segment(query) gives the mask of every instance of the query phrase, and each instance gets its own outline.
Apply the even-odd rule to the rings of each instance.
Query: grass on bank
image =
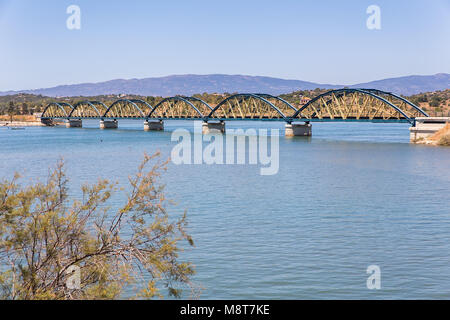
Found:
[[[433,141],[436,145],[443,146],[450,146],[450,123],[447,123],[442,129],[438,131],[429,138],[429,140]]]

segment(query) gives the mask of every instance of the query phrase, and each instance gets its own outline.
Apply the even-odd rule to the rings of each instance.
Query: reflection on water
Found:
[[[196,280],[205,288],[201,298],[232,299],[284,298],[288,299],[319,298],[450,298],[450,148],[409,145],[408,124],[336,123],[313,123],[313,137],[288,139],[283,136],[284,123],[227,122],[227,128],[279,128],[281,133],[279,173],[272,176],[260,176],[258,166],[244,165],[170,165],[164,180],[167,195],[179,204],[172,212],[176,214],[188,209],[191,233],[197,245],[183,254],[197,266]],[[99,175],[123,182],[134,172],[144,152],[151,153],[160,149],[166,159],[175,143],[170,141],[171,131],[180,127],[193,130],[193,122],[165,122],[166,132],[143,132],[141,122],[119,121],[119,130],[99,131],[97,121],[86,121],[83,128],[29,128],[19,131],[0,130],[0,176],[11,176],[13,171],[25,172],[25,177],[43,177],[61,155],[66,159],[74,195],[82,182],[94,182]],[[367,290],[366,285],[366,267],[374,264],[381,267],[381,290]]]

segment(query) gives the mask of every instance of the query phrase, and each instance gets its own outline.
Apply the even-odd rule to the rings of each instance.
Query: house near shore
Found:
[[[300,104],[303,105],[304,105],[310,101],[312,99],[304,96],[302,96],[300,100]]]

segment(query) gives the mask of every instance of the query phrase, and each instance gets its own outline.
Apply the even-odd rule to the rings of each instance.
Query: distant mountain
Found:
[[[405,95],[411,95],[423,92],[450,89],[450,74],[442,73],[431,75],[432,76],[421,76],[415,75],[395,78],[391,78],[353,85],[348,87],[354,88],[356,87],[365,88],[373,88],[381,90],[388,91]]]
[[[97,83],[90,83],[70,85],[64,85],[51,88],[30,90],[2,92],[0,95],[13,94],[20,92],[35,94],[41,94],[47,96],[92,96],[104,94],[130,94],[154,96],[191,95],[198,93],[251,92],[261,92],[273,94],[287,93],[301,89],[330,88],[339,87],[326,84],[318,84],[310,82],[295,80],[287,80],[275,78],[258,76],[230,75],[225,75],[215,74],[213,75],[177,75],[155,78],[133,79],[126,80],[120,79]]]
[[[156,96],[189,95],[206,92],[210,93],[257,92],[273,94],[289,93],[293,91],[320,88],[331,89],[344,87],[344,85],[321,84],[298,80],[289,80],[270,77],[256,76],[213,74],[215,75],[175,75],[155,78],[133,79],[126,80],[122,79],[96,83],[89,83],[70,85],[63,85],[55,87],[31,90],[27,90],[0,92],[0,95],[5,95],[21,93],[39,94],[47,96],[92,96],[106,94],[128,94]],[[450,74],[441,73],[436,75],[426,76],[410,76],[386,79],[347,86],[354,88],[359,87],[380,89],[406,95],[429,91],[440,90],[450,88]]]

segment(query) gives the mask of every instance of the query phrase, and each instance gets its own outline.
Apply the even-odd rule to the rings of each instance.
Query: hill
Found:
[[[71,97],[76,96],[90,96],[114,94],[126,94],[150,96],[192,95],[197,93],[254,92],[260,92],[278,95],[298,90],[311,90],[317,88],[330,89],[344,87],[344,85],[323,84],[299,80],[289,80],[270,77],[255,76],[213,74],[215,75],[175,75],[163,77],[138,79],[119,79],[96,83],[88,83],[69,85],[63,85],[50,88],[1,92],[0,95],[13,95],[19,93],[23,93],[48,96],[52,97],[63,96]],[[410,95],[428,91],[442,90],[450,87],[450,74],[441,73],[436,75],[426,76],[410,76],[380,80],[352,85],[347,87],[360,87],[375,88],[405,95]]]
[[[449,89],[450,87],[450,74],[442,73],[432,75],[430,76],[419,76],[417,75],[385,79],[349,86],[353,87],[373,88],[381,90],[388,91],[405,95],[410,95],[427,92]]]

